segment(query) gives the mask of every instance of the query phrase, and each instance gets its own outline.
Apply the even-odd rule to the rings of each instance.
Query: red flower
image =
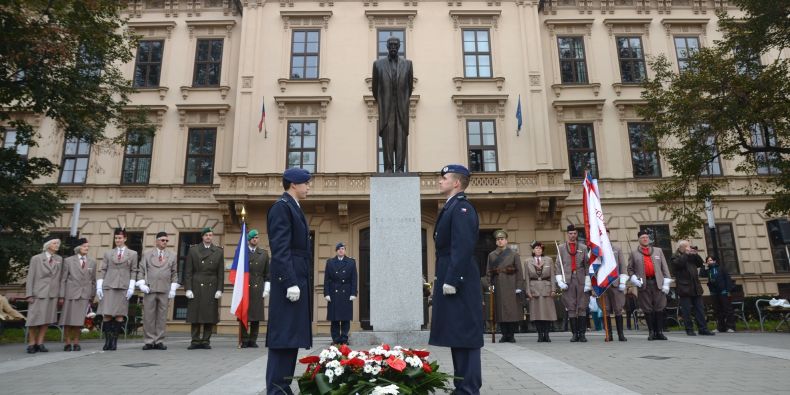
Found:
[[[432,369],[430,365],[431,364],[425,363],[424,362],[422,368],[425,373],[431,373],[432,371]]]
[[[299,360],[300,363],[307,364],[318,363],[320,360],[319,356],[307,356],[300,359]]]
[[[321,367],[320,365],[316,365],[314,371],[313,371],[311,376],[311,380],[314,380],[316,375],[320,371]]]
[[[363,360],[359,358],[351,358],[353,359],[348,359],[341,361],[341,365],[349,365],[353,367],[360,368],[364,366],[365,364],[364,360]]]
[[[379,362],[381,362],[383,358],[379,355],[375,355],[374,357],[373,355],[373,359]]]
[[[420,358],[425,358],[429,356],[430,354],[430,352],[426,350],[412,350],[413,354],[419,357]]]
[[[399,372],[401,372],[405,369],[406,365],[405,361],[401,359],[399,359],[394,356],[390,356],[387,360],[386,362],[390,367]]]
[[[382,344],[382,348],[386,351],[390,351],[390,346],[387,344]]]
[[[351,351],[352,351],[347,345],[343,344],[339,349],[340,353],[344,356],[348,356]]]

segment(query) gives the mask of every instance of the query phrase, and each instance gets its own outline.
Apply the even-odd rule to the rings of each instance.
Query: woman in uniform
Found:
[[[64,351],[80,351],[79,338],[81,328],[84,324],[88,308],[95,296],[96,282],[96,262],[88,257],[89,245],[85,237],[77,240],[77,245],[74,249],[75,255],[69,257],[64,260],[60,291],[60,297],[64,302],[59,324],[64,326],[64,332],[65,342]]]
[[[531,245],[533,255],[526,260],[524,271],[526,279],[526,292],[529,299],[529,304],[530,320],[533,321],[538,333],[538,342],[550,342],[549,333],[553,321],[557,321],[554,299],[554,295],[556,286],[553,281],[554,275],[553,263],[551,258],[543,256],[543,243],[534,240]]]
[[[27,353],[49,352],[43,343],[46,332],[48,326],[57,322],[57,313],[58,307],[61,275],[63,260],[57,253],[60,246],[60,240],[50,235],[45,242],[42,249],[42,253],[31,258],[28,271],[26,290],[26,296],[28,303],[28,309],[26,325],[29,329]]]
[[[106,252],[97,272],[97,283],[96,287],[99,304],[97,314],[103,315],[102,329],[105,336],[105,344],[102,350],[116,350],[117,344],[117,338],[122,329],[122,322],[128,314],[128,303],[133,293],[139,269],[137,252],[126,247],[127,235],[125,229],[116,228],[114,232],[114,240],[115,248]]]

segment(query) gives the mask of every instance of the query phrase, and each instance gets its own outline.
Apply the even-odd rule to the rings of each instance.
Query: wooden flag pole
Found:
[[[610,332],[609,329],[609,325],[608,314],[606,308],[606,301],[605,294],[609,291],[608,287],[604,292],[599,298],[601,301],[602,317],[604,322],[605,338],[605,342],[609,342],[613,340],[609,336]]]

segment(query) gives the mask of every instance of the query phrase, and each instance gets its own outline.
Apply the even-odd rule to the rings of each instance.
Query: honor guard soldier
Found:
[[[587,319],[586,314],[590,299],[589,291],[591,291],[591,280],[588,274],[588,251],[585,245],[577,241],[578,233],[574,225],[570,223],[567,227],[567,241],[559,246],[557,268],[555,268],[555,276],[558,286],[564,291],[561,300],[567,313],[572,333],[571,342],[587,342],[585,334],[587,327]]]
[[[482,385],[481,364],[481,349],[483,345],[483,318],[481,312],[482,301],[480,273],[474,254],[474,249],[478,238],[479,222],[477,212],[464,193],[469,184],[470,174],[466,167],[454,164],[443,167],[438,183],[440,192],[447,200],[436,221],[434,236],[436,252],[436,265],[432,301],[433,311],[429,341],[430,345],[451,348],[454,371],[454,394],[479,394]]]
[[[269,304],[269,319],[267,323],[266,345],[269,349],[267,358],[266,379],[266,394],[292,394],[290,386],[295,370],[298,349],[312,347],[312,305],[310,280],[313,264],[312,247],[308,225],[300,204],[307,196],[310,188],[309,181],[311,177],[309,171],[298,168],[289,168],[283,174],[283,187],[285,192],[271,207],[267,215],[267,229],[271,251],[270,273],[271,289]]]
[[[529,307],[530,319],[535,325],[538,335],[538,342],[551,342],[549,335],[552,323],[557,320],[557,317],[554,300],[554,295],[556,286],[554,282],[554,266],[551,258],[543,255],[543,244],[538,241],[533,241],[531,245],[533,255],[526,260],[523,271],[526,279],[526,294],[529,299]]]
[[[258,348],[257,340],[259,332],[259,327],[260,321],[265,321],[264,299],[268,297],[270,292],[269,271],[269,257],[268,253],[265,249],[258,247],[259,241],[259,233],[257,229],[253,229],[248,232],[247,236],[249,252],[249,295],[248,318],[249,332],[240,321],[239,328],[241,335],[241,348]]]
[[[525,286],[520,257],[518,253],[508,248],[508,234],[503,230],[498,230],[494,232],[497,248],[488,255],[487,264],[487,270],[495,297],[495,317],[502,333],[500,343],[505,342],[515,343],[514,334],[518,327],[518,323],[523,319],[523,290]]]
[[[30,261],[26,283],[26,297],[28,304],[27,320],[25,324],[29,329],[27,353],[48,352],[47,348],[43,344],[47,327],[52,324],[57,322],[58,298],[60,293],[63,259],[57,253],[60,247],[60,239],[50,236],[45,240],[41,253],[32,257]]]
[[[184,282],[185,294],[188,299],[187,312],[187,322],[191,324],[191,342],[187,349],[211,349],[210,340],[214,326],[219,320],[219,303],[224,287],[224,256],[222,247],[212,244],[213,236],[213,231],[209,226],[201,231],[202,243],[191,246],[187,255],[184,270]]]
[[[336,244],[336,256],[327,260],[324,279],[324,296],[328,303],[327,320],[331,321],[331,336],[334,344],[347,344],[350,322],[353,318],[353,302],[356,298],[357,292],[357,276],[356,263],[354,259],[346,256],[346,246],[342,241]]]
[[[628,266],[627,261],[623,258],[621,249],[613,244],[611,244],[619,275],[617,279],[613,282],[610,287],[603,295],[605,299],[607,310],[607,315],[605,318],[607,325],[609,339],[613,339],[612,332],[611,317],[614,316],[618,335],[618,341],[627,341],[623,331],[623,317],[625,302],[626,283],[628,279]],[[609,233],[609,229],[606,229],[607,233]]]
[[[156,247],[144,254],[140,264],[140,278],[137,282],[137,287],[144,292],[143,303],[143,317],[144,343],[143,350],[165,350],[168,348],[162,343],[165,333],[169,301],[175,297],[176,291],[180,285],[178,283],[177,262],[176,255],[166,249],[169,240],[167,232],[159,232],[156,236]]]
[[[65,340],[64,351],[81,351],[79,343],[80,331],[84,325],[88,309],[96,294],[96,262],[87,256],[89,249],[89,244],[86,238],[81,238],[74,249],[75,255],[69,257],[64,260],[61,278],[60,296],[63,301],[63,306],[60,318],[59,324],[64,326],[64,336]]]
[[[649,330],[648,340],[668,340],[663,333],[663,326],[665,319],[664,310],[666,306],[671,280],[667,261],[661,249],[650,246],[650,238],[647,231],[641,230],[638,234],[639,245],[629,254],[628,263],[628,272],[631,281],[638,289],[638,304],[644,314]]]
[[[115,248],[106,252],[97,272],[97,295],[99,299],[97,314],[103,315],[102,329],[105,335],[105,344],[102,350],[116,350],[118,334],[123,330],[122,322],[128,314],[128,304],[134,292],[135,285],[139,270],[138,255],[136,251],[130,249],[126,246],[127,232],[121,228],[116,228],[114,232],[114,242]]]

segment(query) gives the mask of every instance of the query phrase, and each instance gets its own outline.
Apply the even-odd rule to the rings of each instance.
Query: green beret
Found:
[[[247,235],[247,239],[248,241],[255,237],[259,235],[259,234],[258,230],[254,229],[253,229],[249,231]]]
[[[507,239],[508,238],[508,234],[503,230],[502,231],[501,229],[494,232],[494,237],[497,238],[503,238]]]
[[[213,231],[211,227],[206,227],[201,230],[201,236],[205,235],[207,233],[213,233]]]

